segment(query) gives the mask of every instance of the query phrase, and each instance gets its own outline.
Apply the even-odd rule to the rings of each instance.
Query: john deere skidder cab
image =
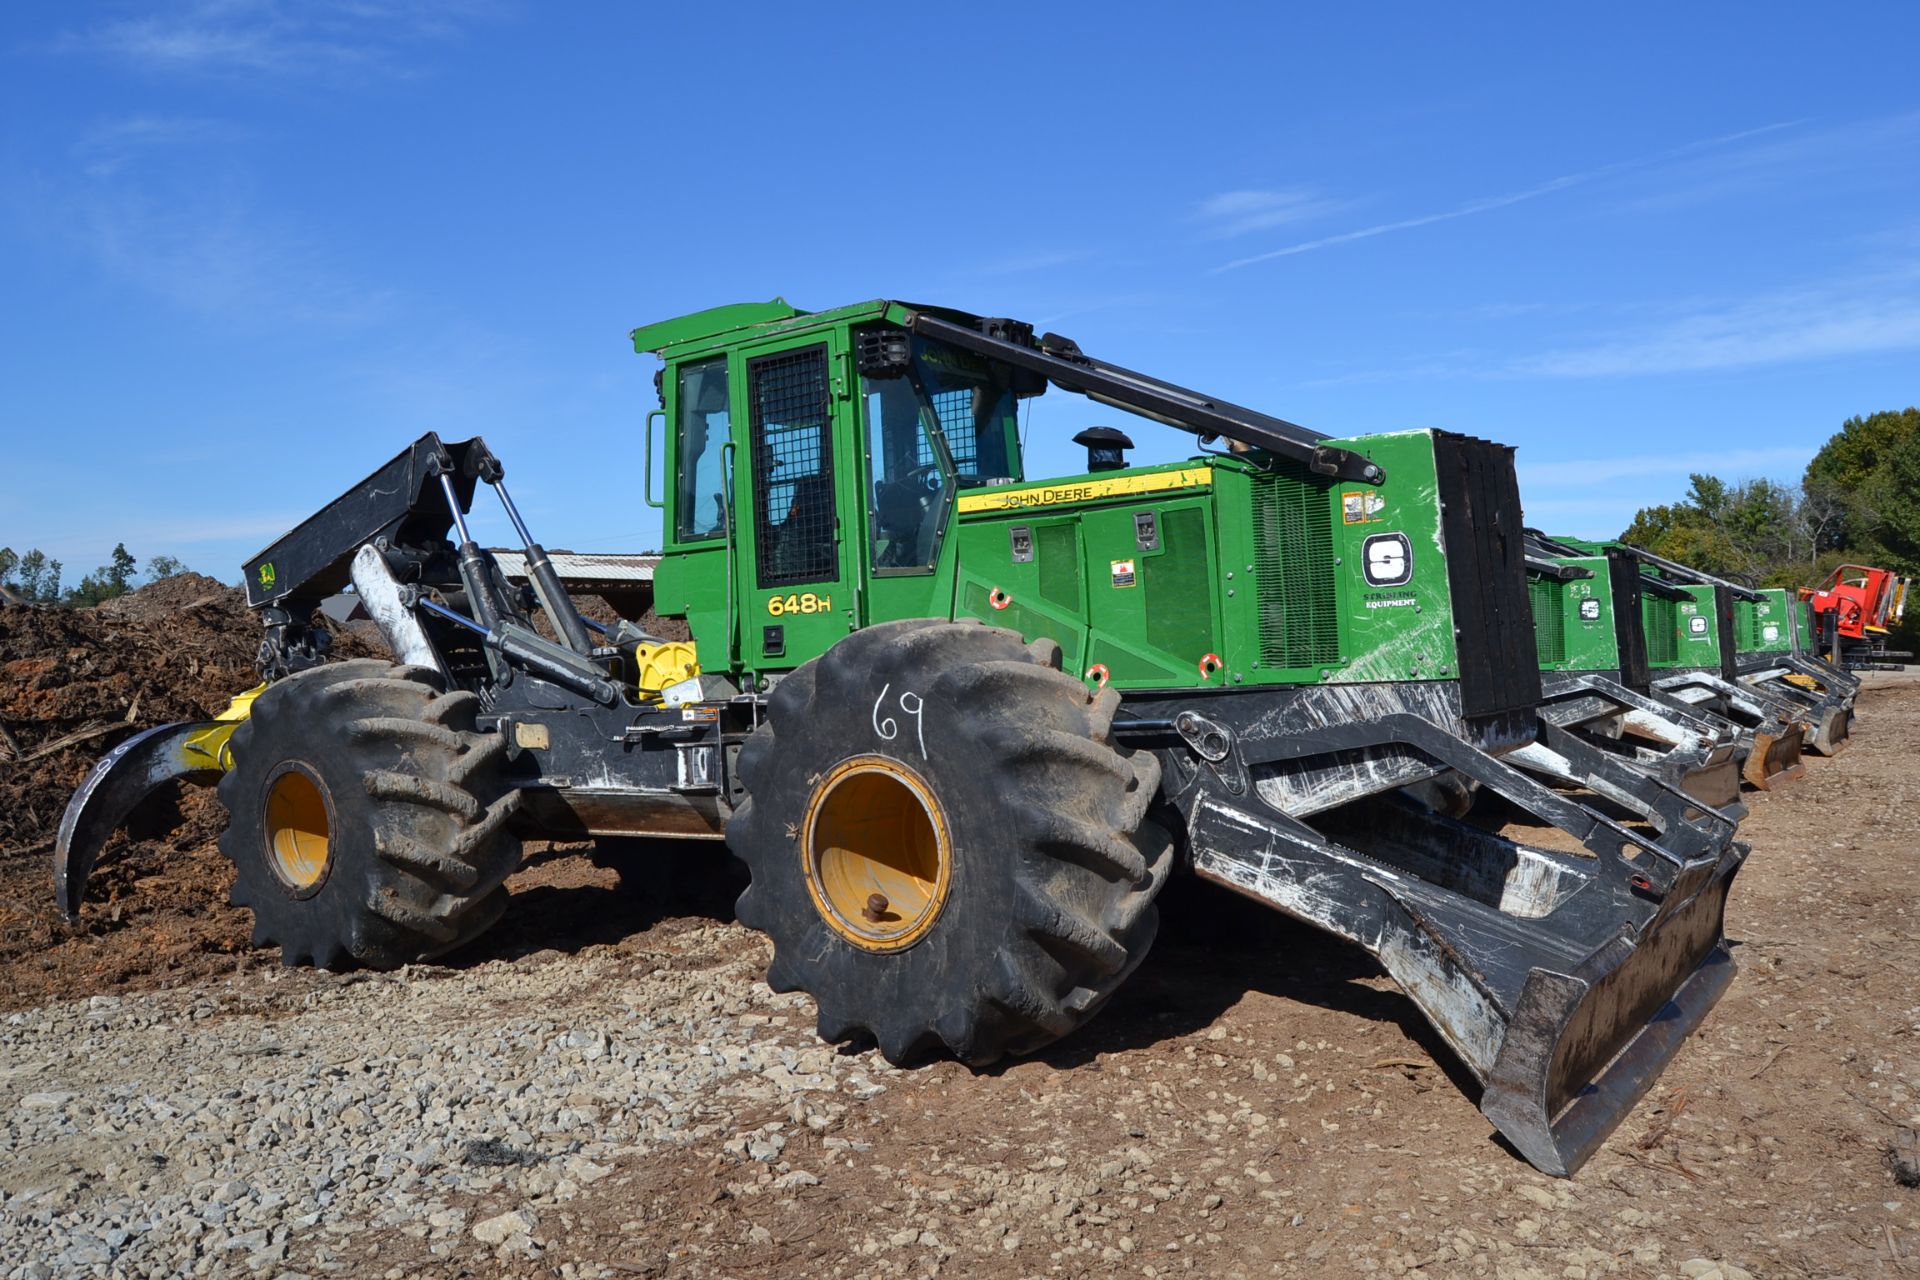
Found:
[[[1155,896],[1176,866],[1255,898],[1372,951],[1484,1085],[1481,1109],[1531,1162],[1562,1174],[1581,1163],[1654,1078],[1732,978],[1721,912],[1744,849],[1711,819],[1632,830],[1543,786],[1499,757],[1536,739],[1540,677],[1527,610],[1523,533],[1510,449],[1460,435],[1420,430],[1343,441],[1107,363],[1017,322],[888,301],[808,314],[778,302],[720,308],[637,330],[635,348],[660,355],[667,484],[655,607],[689,620],[698,651],[673,657],[631,628],[593,635],[512,512],[499,463],[482,442],[423,439],[245,566],[270,681],[242,720],[164,728],[126,745],[82,787],[56,854],[59,895],[70,912],[115,815],[156,776],[218,776],[241,899],[290,960],[394,966],[464,942],[494,918],[520,830],[723,837],[752,873],[737,914],[774,941],[769,983],[813,995],[824,1037],[870,1032],[895,1061],[943,1047],[971,1064],[1038,1048],[1088,1020],[1141,961],[1156,931]],[[1171,465],[1125,466],[1121,432],[1089,430],[1089,472],[1045,481],[1025,476],[1017,426],[1021,402],[1051,390],[1085,397],[1091,427],[1112,407],[1194,433],[1204,451]],[[1578,855],[1513,843],[1388,794],[1451,768],[1573,835]],[[324,662],[312,606],[351,580],[402,663]],[[510,591],[466,523],[481,484],[494,489],[526,548],[533,591]],[[536,607],[559,640],[535,634]]]
[[[1771,665],[1756,669],[1741,657],[1743,636],[1753,646],[1778,642],[1766,640],[1767,621],[1781,602],[1758,590],[1636,548],[1628,548],[1647,576],[1679,586],[1691,600],[1675,597],[1675,673],[1660,677],[1662,686],[1676,690],[1720,689],[1720,683],[1729,680],[1758,701],[1757,711],[1730,697],[1736,718],[1764,712],[1770,719],[1761,729],[1770,731],[1770,724],[1801,728],[1801,745],[1823,755],[1835,755],[1847,742],[1856,683],[1842,676],[1812,688],[1779,679],[1780,670]],[[1808,662],[1804,668],[1809,674],[1821,669]]]
[[[1821,647],[1821,625],[1809,600],[1785,589],[1774,589],[1769,593],[1777,602],[1772,614],[1776,617],[1784,616],[1791,639],[1792,664],[1795,670],[1805,673],[1818,687],[1843,695],[1851,706],[1861,687],[1861,678],[1853,669],[1836,664]],[[1755,665],[1766,660],[1761,652],[1745,661]]]
[[[1642,577],[1636,561],[1618,549],[1595,554],[1528,529],[1528,576],[1543,690],[1541,721],[1572,731],[1631,762],[1637,769],[1738,820],[1747,813],[1740,795],[1740,731],[1734,724],[1653,690],[1641,617]],[[1567,784],[1590,785],[1581,770],[1544,740],[1514,755],[1517,762]]]
[[[1801,707],[1814,726],[1807,743],[1820,754],[1834,755],[1848,744],[1860,678],[1800,649],[1795,624],[1796,603],[1785,588],[1762,588],[1733,600],[1733,622],[1737,669],[1742,682],[1771,693]]]
[[[1739,682],[1733,635],[1733,598],[1748,589],[1697,574],[1694,570],[1620,541],[1599,542],[1563,537],[1559,543],[1596,554],[1614,551],[1632,559],[1639,573],[1641,623],[1654,694],[1733,724],[1741,734],[1741,773],[1746,782],[1760,789],[1768,789],[1803,776],[1802,745],[1812,726],[1799,708]]]

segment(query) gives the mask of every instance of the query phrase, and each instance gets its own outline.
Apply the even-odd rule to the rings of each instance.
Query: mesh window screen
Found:
[[[763,588],[830,580],[838,577],[826,348],[822,346],[757,359],[749,363],[755,530],[758,549],[758,583]]]
[[[934,392],[932,398],[957,474],[976,477],[980,473],[977,425],[974,416],[974,394],[970,388]]]

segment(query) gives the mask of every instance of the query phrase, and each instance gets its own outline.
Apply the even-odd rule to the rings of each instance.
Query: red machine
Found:
[[[1909,653],[1888,651],[1885,640],[1891,627],[1903,618],[1906,595],[1911,581],[1885,569],[1846,563],[1836,568],[1822,588],[1799,588],[1799,597],[1808,603],[1819,640],[1820,654],[1837,664],[1855,665],[1911,657]]]

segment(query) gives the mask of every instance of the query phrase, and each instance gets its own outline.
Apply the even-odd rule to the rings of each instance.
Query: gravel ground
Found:
[[[0,1256],[21,1259],[2,1274],[36,1280],[72,1275],[366,1274],[367,1239],[388,1228],[421,1242],[430,1258],[487,1244],[500,1259],[540,1254],[534,1234],[567,1222],[566,1206],[628,1159],[715,1138],[796,1188],[811,1176],[780,1159],[792,1129],[830,1127],[851,1103],[881,1094],[884,1062],[841,1055],[814,1039],[805,998],[774,995],[756,979],[762,957],[733,928],[704,924],[658,930],[641,946],[528,966],[495,960],[462,972],[435,968],[339,977],[268,969],[195,991],[102,997],[11,1014],[0,1025],[5,1202],[0,1211]],[[780,1117],[743,1130],[737,1120],[750,1110]],[[479,1218],[475,1206],[496,1201],[513,1209]]]
[[[1897,1182],[1889,1154],[1920,1119],[1913,851],[1920,829],[1920,682],[1891,680],[1866,695],[1856,746],[1785,792],[1751,797],[1754,856],[1734,890],[1729,927],[1742,969],[1733,989],[1648,1098],[1575,1180],[1545,1179],[1492,1138],[1452,1060],[1367,958],[1192,883],[1173,886],[1162,942],[1095,1024],[1040,1056],[976,1074],[950,1062],[893,1071],[868,1048],[831,1049],[813,1038],[811,1001],[766,990],[764,942],[724,919],[725,885],[685,899],[575,852],[549,854],[520,875],[504,926],[457,962],[377,976],[284,971],[256,952],[181,987],[65,1000],[0,1015],[0,1277],[109,1276],[1050,1276],[1465,1275],[1525,1278],[1901,1275],[1920,1270],[1920,1198]],[[106,934],[66,939],[70,950],[114,945]]]

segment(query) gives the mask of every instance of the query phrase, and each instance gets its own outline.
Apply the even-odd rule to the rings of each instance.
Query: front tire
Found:
[[[751,795],[728,824],[728,840],[753,877],[736,908],[739,920],[770,935],[775,949],[767,980],[776,991],[804,990],[817,1000],[819,1034],[833,1042],[867,1030],[891,1062],[909,1061],[941,1045],[972,1066],[1039,1048],[1084,1024],[1140,962],[1157,930],[1154,898],[1173,863],[1171,839],[1145,816],[1160,784],[1159,762],[1151,753],[1123,751],[1107,738],[1119,695],[1094,691],[1061,671],[1058,645],[970,622],[914,620],[867,627],[783,679],[768,701],[768,720],[741,751],[739,776]]]
[[[237,866],[233,903],[252,909],[254,946],[280,945],[284,964],[387,969],[440,954],[470,941],[498,918],[507,903],[503,882],[520,862],[520,842],[506,827],[520,796],[501,782],[504,738],[474,730],[477,699],[468,692],[442,692],[435,673],[373,659],[320,665],[276,682],[260,696],[231,739],[233,766],[219,783],[219,796],[231,816],[219,848]]]

